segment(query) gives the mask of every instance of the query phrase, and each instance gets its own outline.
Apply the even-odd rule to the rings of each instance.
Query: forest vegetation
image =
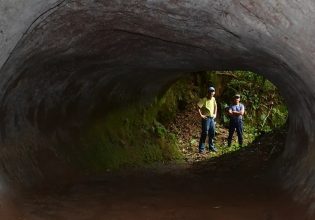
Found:
[[[262,135],[281,129],[285,129],[288,113],[285,103],[276,87],[269,81],[262,76],[248,71],[227,72],[203,72],[187,74],[184,78],[180,79],[168,88],[166,92],[155,97],[151,103],[146,105],[134,104],[122,109],[114,111],[93,123],[85,135],[81,137],[79,146],[75,146],[78,157],[67,154],[67,147],[65,151],[71,161],[75,158],[77,166],[97,172],[128,167],[142,166],[158,162],[194,162],[202,159],[197,155],[197,151],[200,131],[200,120],[196,105],[197,101],[206,94],[207,89],[210,85],[216,88],[216,98],[219,108],[219,114],[216,120],[217,133],[216,142],[219,151],[216,155],[209,154],[208,157],[218,156],[240,149],[235,145],[230,149],[225,148],[225,143],[228,120],[226,109],[235,93],[241,94],[241,101],[247,109],[244,118],[245,129],[244,134],[245,148],[257,138]]]

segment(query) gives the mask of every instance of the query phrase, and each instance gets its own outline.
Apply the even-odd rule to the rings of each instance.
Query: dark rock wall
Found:
[[[0,9],[3,27],[0,32],[0,40],[3,51],[0,60],[3,64],[0,73],[0,133],[1,137],[0,154],[1,167],[5,177],[10,177],[11,181],[31,185],[52,177],[62,175],[67,165],[58,152],[58,146],[76,141],[79,134],[88,126],[90,121],[126,102],[145,101],[162,91],[175,80],[188,72],[206,70],[249,70],[262,74],[270,80],[279,88],[289,107],[290,129],[284,154],[279,162],[279,172],[285,186],[295,191],[300,199],[312,199],[313,188],[315,184],[315,175],[313,171],[315,152],[314,148],[315,82],[314,66],[315,42],[313,37],[315,33],[315,3],[310,0],[299,2],[292,0],[271,0],[263,1],[253,0],[231,1],[227,0],[213,1],[162,1],[156,0],[144,1],[140,0],[124,1],[48,1],[31,8],[37,1],[29,0],[23,4],[28,13],[22,13],[24,7],[15,6],[9,0],[1,2]]]

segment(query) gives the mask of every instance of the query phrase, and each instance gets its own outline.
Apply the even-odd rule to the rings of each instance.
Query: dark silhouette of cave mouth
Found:
[[[17,33],[21,38],[16,44],[7,35],[7,41],[13,44],[12,49],[3,56],[6,61],[0,71],[1,122],[0,126],[1,148],[0,157],[3,182],[32,187],[40,185],[44,182],[52,184],[67,177],[72,172],[66,160],[61,156],[59,147],[65,145],[77,145],[79,135],[86,130],[90,122],[97,120],[100,115],[122,107],[122,103],[145,102],[163,91],[175,81],[186,73],[205,70],[235,70],[242,69],[261,74],[278,87],[288,106],[289,112],[289,128],[284,152],[278,159],[274,167],[283,187],[292,192],[297,200],[313,204],[314,186],[314,115],[315,92],[314,87],[313,32],[313,3],[306,3],[296,8],[294,1],[289,1],[285,4],[272,5],[268,2],[249,2],[207,1],[196,3],[190,0],[184,5],[180,5],[175,1],[165,3],[154,1],[121,3],[104,1],[96,3],[63,1],[46,11],[42,8],[34,9],[34,15],[29,27],[10,29],[11,33]]]

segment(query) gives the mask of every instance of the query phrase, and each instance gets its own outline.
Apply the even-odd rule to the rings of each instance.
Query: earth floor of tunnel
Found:
[[[69,220],[76,219],[80,220],[111,219],[216,219],[224,220],[253,219],[284,219],[289,220],[306,219],[306,208],[293,202],[289,194],[270,184],[271,182],[262,175],[261,171],[240,169],[226,172],[226,169],[213,170],[209,169],[210,163],[206,161],[196,166],[175,164],[171,165],[161,165],[148,169],[138,169],[113,173],[107,173],[98,178],[92,178],[52,192],[30,193],[26,194],[24,199],[21,203],[24,215],[22,219],[29,220],[54,219]]]

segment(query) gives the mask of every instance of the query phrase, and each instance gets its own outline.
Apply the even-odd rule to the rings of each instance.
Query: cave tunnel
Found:
[[[275,167],[284,187],[292,192],[297,200],[313,203],[315,180],[314,166],[315,150],[314,132],[315,76],[315,63],[314,59],[315,47],[314,35],[315,3],[310,0],[299,2],[293,0],[283,1],[263,1],[253,0],[231,1],[226,0],[214,1],[160,1],[156,0],[144,1],[87,1],[83,0],[67,1],[46,1],[28,0],[22,2],[5,0],[0,2],[0,40],[1,44],[0,65],[0,113],[1,123],[0,128],[1,140],[0,151],[2,191],[13,186],[33,187],[47,182],[51,184],[72,172],[65,160],[58,156],[58,146],[69,144],[78,143],[78,136],[88,128],[92,122],[125,103],[144,102],[165,91],[172,83],[190,72],[209,70],[248,70],[262,75],[278,87],[288,106],[289,112],[289,132],[284,151]]]

